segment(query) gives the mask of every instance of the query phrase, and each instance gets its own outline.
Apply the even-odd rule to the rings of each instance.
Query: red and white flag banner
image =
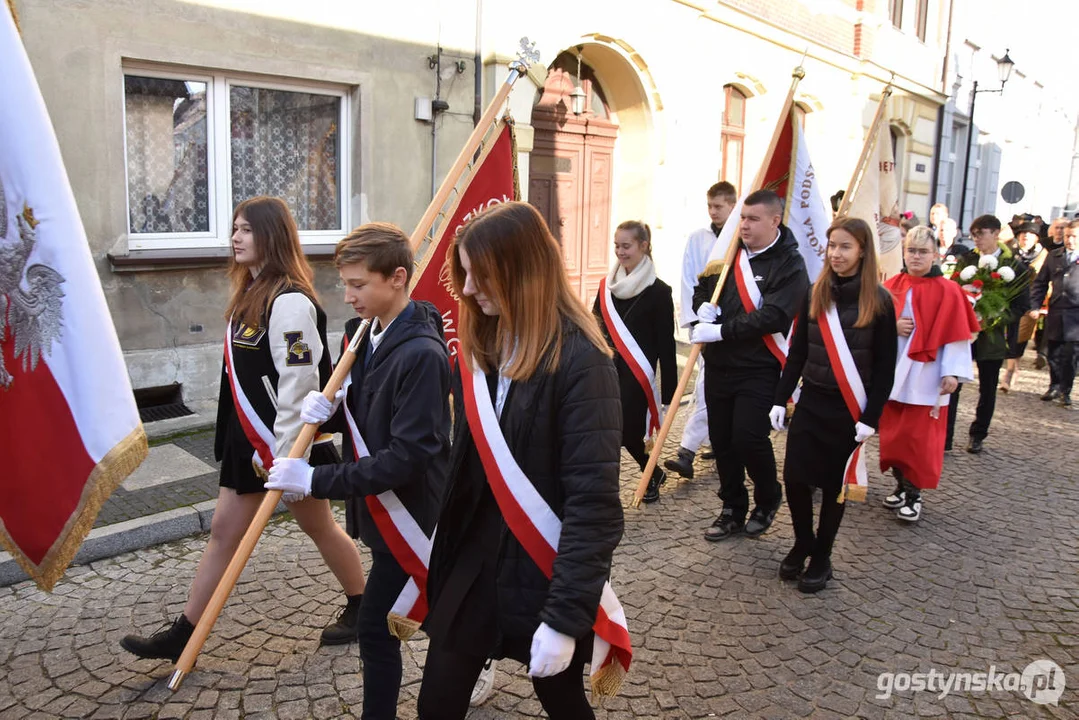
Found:
[[[3,79],[3,100],[0,104],[0,453],[4,468],[0,476],[0,542],[42,589],[51,590],[77,552],[107,497],[146,457],[147,446],[120,347],[47,111],[13,20],[6,8],[0,9],[0,75]]]
[[[643,351],[614,307],[613,298],[605,277],[601,280],[599,291],[601,314],[606,328],[615,345],[618,352],[640,386],[646,398],[648,406],[645,421],[644,438],[647,442],[658,432],[662,419],[660,415],[660,397],[657,386],[654,367],[650,365]]]
[[[442,314],[446,340],[450,350],[451,363],[456,361],[459,338],[457,334],[458,298],[454,297],[446,259],[448,251],[457,233],[466,222],[483,210],[497,204],[520,199],[513,122],[508,118],[503,118],[495,123],[470,173],[459,187],[457,197],[444,214],[446,218],[439,226],[423,254],[413,280],[411,296],[415,299],[431,302]]]
[[[484,373],[473,360],[470,369],[462,364],[461,371],[466,417],[491,489],[508,527],[536,565],[551,579],[561,533],[561,521],[525,475],[513,456],[502,432],[487,387]],[[625,613],[610,584],[606,582],[603,588],[594,626],[594,640],[590,674],[593,691],[598,695],[611,696],[616,695],[631,664],[632,650]]]
[[[835,305],[833,304],[823,318],[818,322],[830,363],[842,396],[855,423],[858,422],[867,403],[867,397],[863,383],[852,354],[846,341]],[[868,481],[864,452],[864,443],[859,443],[849,457],[844,471],[843,486],[837,502],[843,502],[845,498],[864,503],[866,497]]]

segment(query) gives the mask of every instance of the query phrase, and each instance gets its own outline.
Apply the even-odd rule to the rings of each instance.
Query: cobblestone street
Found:
[[[941,489],[928,492],[921,522],[908,527],[879,505],[894,485],[876,470],[875,446],[869,457],[870,491],[866,504],[849,507],[834,550],[835,580],[814,597],[777,578],[777,566],[793,542],[785,506],[772,529],[758,540],[738,537],[713,545],[701,536],[719,509],[715,468],[698,459],[696,480],[669,480],[658,504],[627,511],[625,536],[615,558],[612,582],[626,610],[635,647],[634,664],[621,693],[597,711],[598,718],[746,718],[1077,717],[1079,678],[1079,434],[1075,414],[1038,401],[1046,376],[1026,370],[1011,394],[999,396],[993,427],[981,456],[962,452],[976,394],[972,386],[963,393],[954,451],[947,453]],[[206,537],[201,536],[73,568],[50,596],[27,582],[0,589],[0,718],[322,718],[359,716],[362,692],[357,646],[319,648],[318,632],[339,610],[340,592],[314,547],[287,515],[274,518],[201,655],[197,668],[175,694],[166,689],[170,663],[133,659],[117,643],[127,632],[151,633],[179,614]],[[1034,704],[1018,691],[932,693],[896,690],[888,699],[877,699],[880,673],[1020,672],[1037,659],[1051,659],[1063,668],[1068,684],[1058,706]],[[501,663],[495,693],[471,718],[542,716],[521,666]],[[399,716],[413,719],[426,641],[420,635],[408,644]],[[628,461],[622,477],[626,505],[638,474]],[[667,447],[672,454],[681,428],[680,420]],[[782,460],[784,436],[778,436],[777,457]]]

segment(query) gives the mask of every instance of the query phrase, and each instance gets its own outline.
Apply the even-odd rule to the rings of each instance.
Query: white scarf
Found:
[[[634,297],[653,284],[656,279],[655,267],[651,257],[645,255],[631,273],[627,274],[624,269],[617,261],[607,277],[607,284],[613,296],[619,299],[626,299]]]

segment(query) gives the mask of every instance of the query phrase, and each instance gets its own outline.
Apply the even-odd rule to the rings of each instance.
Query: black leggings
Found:
[[[486,660],[482,657],[442,650],[432,646],[428,649],[418,701],[418,713],[420,720],[455,720],[466,717],[472,691]],[[584,660],[579,652],[566,670],[552,677],[532,679],[537,698],[551,720],[594,720],[595,715],[585,695],[582,677]]]
[[[796,547],[803,554],[811,557],[819,563],[830,559],[833,546],[845,509],[845,505],[836,502],[843,484],[831,482],[822,483],[822,499],[818,526],[815,535],[813,528],[813,486],[799,481],[785,482],[786,497],[796,541]]]

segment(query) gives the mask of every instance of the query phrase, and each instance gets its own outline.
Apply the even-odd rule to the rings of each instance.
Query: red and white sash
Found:
[[[473,359],[471,373],[462,362],[462,379],[466,417],[493,494],[509,528],[531,558],[547,577],[551,579],[561,531],[561,521],[525,475],[513,456],[502,432],[488,391],[484,374]],[[624,611],[610,584],[605,582],[594,626],[594,641],[590,672],[593,693],[610,697],[616,694],[632,660],[632,649]]]
[[[760,308],[763,304],[763,297],[755,280],[746,250],[743,246],[738,252],[735,276],[738,293],[746,313],[750,313]],[[776,357],[782,367],[784,367],[787,359],[788,351],[788,340],[782,333],[774,333],[762,338],[769,351]]]
[[[432,541],[424,532],[394,492],[388,490],[376,495],[365,496],[364,500],[380,534],[396,561],[407,574],[409,578],[390,611],[387,619],[392,634],[402,640],[406,640],[418,630],[428,611],[426,588]],[[345,416],[352,443],[355,461],[371,455],[351,413],[346,407]],[[350,374],[341,385],[347,395],[352,382]]]
[[[834,303],[818,322],[826,350],[841,393],[854,421],[858,422],[867,403],[867,395],[861,378],[845,338],[836,307]],[[864,502],[868,484],[863,447],[864,443],[859,443],[849,457],[844,470],[843,485],[837,502],[843,502],[846,496],[855,501]]]
[[[226,328],[225,341],[225,351],[226,369],[235,408],[246,438],[256,451],[251,461],[259,475],[265,476],[274,460],[273,448],[276,441],[272,428],[266,426],[245,394],[234,370],[232,339],[233,326],[231,318]]]
[[[647,400],[648,410],[646,417],[644,439],[649,439],[659,430],[661,421],[659,409],[660,405],[660,398],[656,382],[654,367],[650,365],[644,353],[618,313],[614,306],[612,294],[607,283],[607,278],[602,278],[599,288],[600,306],[605,326],[620,355],[638,382]]]

